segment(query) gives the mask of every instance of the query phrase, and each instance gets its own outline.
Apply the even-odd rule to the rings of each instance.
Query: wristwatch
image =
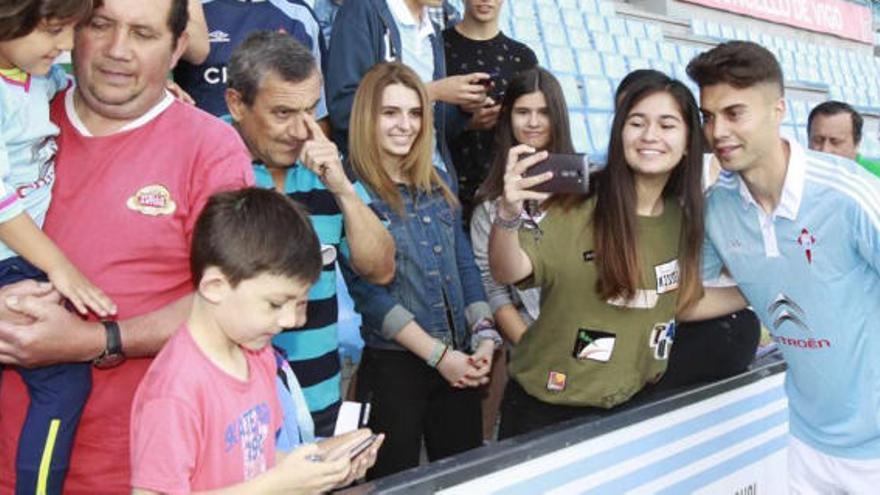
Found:
[[[123,352],[119,325],[114,321],[107,320],[99,322],[104,326],[106,333],[106,346],[102,354],[95,358],[92,362],[95,367],[101,369],[107,369],[115,367],[124,362],[126,358]]]

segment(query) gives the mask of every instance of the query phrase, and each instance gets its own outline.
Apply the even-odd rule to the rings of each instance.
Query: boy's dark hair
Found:
[[[807,123],[807,132],[809,136],[814,118],[820,115],[827,116],[831,116],[843,113],[847,113],[851,116],[852,124],[852,135],[854,144],[858,145],[862,139],[863,118],[860,113],[847,103],[834,100],[829,100],[818,105],[812,109],[809,115]]]
[[[784,94],[784,80],[782,70],[776,58],[769,50],[758,44],[747,41],[729,41],[700,54],[690,61],[686,69],[689,77],[697,83],[700,88],[722,83],[741,89],[749,87],[762,83],[771,83],[778,86],[780,94]]]
[[[198,285],[206,268],[212,266],[218,267],[234,287],[242,281],[264,273],[293,278],[302,282],[313,283],[318,277],[322,268],[322,258],[318,239],[304,210],[290,199],[272,190],[253,188],[245,188],[240,190],[218,193],[211,196],[196,223],[193,235],[190,263],[193,284]]]
[[[93,8],[93,0],[0,0],[0,41],[6,41],[26,36],[38,27],[39,23],[45,19],[72,20],[82,20],[88,18]]]

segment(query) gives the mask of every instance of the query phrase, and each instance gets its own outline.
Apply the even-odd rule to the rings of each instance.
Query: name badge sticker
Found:
[[[678,259],[674,259],[670,261],[654,267],[657,283],[657,294],[661,294],[679,289],[680,273]]]

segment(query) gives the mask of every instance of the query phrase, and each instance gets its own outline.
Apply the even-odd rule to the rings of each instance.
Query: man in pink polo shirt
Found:
[[[186,47],[187,0],[105,0],[76,35],[73,57],[76,86],[57,98],[52,105],[52,119],[60,128],[53,204],[46,217],[45,230],[75,264],[119,305],[117,322],[84,321],[51,302],[51,297],[19,297],[11,302],[7,297],[0,325],[0,363],[30,366],[62,362],[94,362],[93,389],[78,428],[65,493],[129,493],[129,424],[132,395],[155,354],[185,318],[191,302],[192,283],[189,266],[189,245],[195,219],[209,196],[220,190],[244,187],[253,182],[249,155],[233,128],[199,110],[174,100],[165,90],[165,77]],[[14,457],[28,395],[17,373],[3,371],[0,403],[0,494],[14,490]],[[32,317],[28,324],[13,324],[6,310],[16,309]],[[33,284],[3,291],[0,295],[26,293]]]

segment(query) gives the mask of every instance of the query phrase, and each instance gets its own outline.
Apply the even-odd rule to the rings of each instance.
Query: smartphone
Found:
[[[378,437],[378,434],[372,434],[350,449],[348,452],[349,459],[353,459],[365,451],[375,442]]]
[[[546,182],[534,186],[531,190],[538,192],[575,194],[586,194],[589,190],[589,179],[590,165],[588,157],[582,154],[557,154],[551,153],[545,160],[534,165],[524,172],[523,177],[529,177],[539,175],[549,171],[553,172],[553,177]],[[521,159],[530,155],[520,155]]]
[[[491,98],[496,105],[501,103],[504,93],[500,86],[501,75],[496,71],[492,71],[488,73],[489,77],[481,80],[480,83],[486,88],[487,96]]]
[[[354,445],[347,444],[336,447],[325,456],[324,459],[330,461],[334,461],[346,456],[350,459],[353,459],[359,455],[367,449],[374,443],[378,436],[377,434],[372,434]]]

